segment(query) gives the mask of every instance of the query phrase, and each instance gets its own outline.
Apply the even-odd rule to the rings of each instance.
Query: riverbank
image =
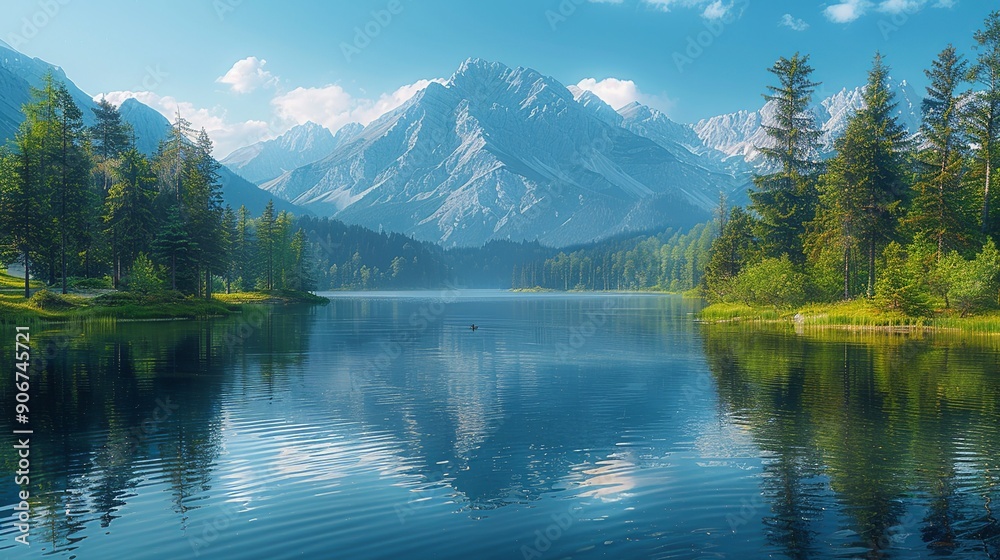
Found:
[[[756,307],[740,304],[719,303],[711,305],[702,310],[700,317],[703,322],[717,323],[784,324],[804,327],[855,330],[884,331],[917,330],[946,330],[985,334],[1000,334],[1000,311],[964,316],[951,310],[941,310],[928,317],[912,317],[896,312],[882,311],[866,300],[828,304],[811,304],[795,310],[781,310],[770,307]]]
[[[293,304],[326,305],[330,300],[312,294],[287,290],[214,295],[211,300],[186,296],[177,292],[167,292],[152,294],[140,294],[112,291],[63,295],[45,290],[37,291],[28,301],[19,295],[0,293],[0,324],[51,322],[91,318],[108,318],[132,320],[194,319],[225,316],[240,311],[244,305],[289,305]]]

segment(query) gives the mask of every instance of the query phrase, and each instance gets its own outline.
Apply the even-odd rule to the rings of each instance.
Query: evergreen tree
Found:
[[[89,179],[91,171],[91,163],[86,142],[82,113],[63,84],[57,84],[55,88],[57,109],[55,126],[59,143],[56,162],[58,173],[53,194],[54,225],[59,234],[59,254],[63,295],[68,292],[67,279],[67,258],[69,253],[81,245],[79,234],[84,231],[85,220],[91,208],[96,202],[91,196]],[[78,234],[70,238],[73,232]]]
[[[907,134],[896,118],[896,103],[888,82],[889,70],[880,55],[876,55],[863,96],[864,106],[849,122],[845,133],[837,142],[837,155],[828,163],[828,170],[821,182],[821,209],[814,226],[811,243],[814,255],[833,244],[843,251],[844,298],[853,297],[852,276],[857,267],[855,250],[859,250],[866,261],[864,288],[869,297],[873,295],[876,281],[876,257],[894,236],[906,193],[905,160],[909,144]]]
[[[236,264],[236,274],[242,290],[249,290],[254,288],[253,248],[254,242],[250,214],[245,206],[241,206],[238,212],[233,251]]]
[[[155,195],[156,177],[148,160],[133,147],[122,154],[120,162],[112,171],[112,184],[105,203],[104,218],[107,233],[113,240],[113,264],[112,277],[116,288],[121,277],[129,272],[125,268],[136,260],[140,252],[147,250],[153,237],[154,220],[153,215],[153,202]]]
[[[971,200],[963,183],[964,162],[967,143],[961,126],[960,112],[967,94],[961,89],[968,73],[967,63],[953,46],[948,46],[938,57],[926,74],[930,82],[923,104],[923,124],[921,131],[925,146],[918,155],[920,171],[913,203],[906,221],[915,231],[924,233],[937,244],[937,259],[942,257],[946,249],[959,249],[968,245],[971,240],[970,224],[974,223]]]
[[[90,129],[90,136],[92,140],[95,169],[103,192],[106,196],[112,184],[112,173],[111,169],[122,155],[133,147],[132,132],[131,127],[122,121],[119,109],[103,98],[97,102],[97,107],[91,109],[97,122]]]
[[[204,275],[204,296],[210,300],[213,272],[224,272],[224,250],[221,187],[218,181],[218,171],[219,165],[212,156],[212,142],[205,131],[201,130],[197,137],[196,143],[188,153],[184,163],[185,186],[182,198],[188,233],[191,239],[197,241],[197,248],[193,253],[194,264]]]
[[[981,229],[983,233],[993,233],[991,211],[991,189],[1000,155],[1000,11],[994,11],[987,18],[984,29],[976,32],[975,38],[978,55],[970,73],[970,79],[982,89],[972,96],[964,115],[965,124],[973,146],[973,175],[981,188],[982,195],[981,214]]]
[[[703,282],[706,294],[712,300],[719,301],[724,300],[732,288],[731,283],[747,265],[760,261],[760,247],[754,232],[757,228],[752,217],[740,207],[732,208],[730,216],[723,224],[720,236],[711,244]]]
[[[237,254],[236,250],[238,237],[238,222],[236,214],[229,205],[226,205],[223,211],[222,218],[222,243],[224,258],[223,272],[227,294],[232,293],[232,283],[238,267]]]
[[[814,116],[809,109],[817,83],[810,80],[814,69],[808,64],[809,57],[797,53],[789,59],[782,57],[768,70],[778,78],[779,86],[768,86],[769,93],[764,98],[775,108],[773,122],[763,125],[770,144],[759,148],[771,165],[778,169],[775,173],[754,177],[755,188],[750,194],[752,210],[760,217],[756,224],[767,254],[776,258],[786,253],[795,263],[802,263],[804,259],[802,239],[805,232],[805,224],[813,219],[817,201],[816,176],[820,167],[818,142],[821,135]]]
[[[179,284],[177,279],[180,275],[182,284],[187,280],[192,280],[185,273],[191,270],[188,265],[192,262],[192,253],[197,252],[197,244],[191,240],[189,236],[177,205],[170,205],[165,220],[161,223],[152,247],[157,257],[161,262],[165,262],[169,271],[171,290],[178,290]]]
[[[0,247],[4,261],[20,258],[24,266],[24,298],[30,298],[30,279],[34,264],[41,259],[40,249],[50,230],[45,227],[48,214],[47,197],[42,196],[42,184],[38,177],[38,165],[35,147],[36,138],[31,133],[31,123],[26,121],[21,127],[16,137],[17,154],[0,148]]]
[[[264,285],[266,290],[272,290],[274,286],[274,255],[276,227],[273,200],[269,200],[261,217],[258,221],[257,230],[257,234],[264,263],[265,276],[264,279]]]

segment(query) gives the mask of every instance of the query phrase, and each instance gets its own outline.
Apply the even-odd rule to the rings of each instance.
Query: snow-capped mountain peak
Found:
[[[565,85],[530,68],[514,68],[480,59],[468,59],[444,85],[433,83],[399,108],[374,121],[352,141],[318,162],[298,168],[262,186],[276,195],[351,223],[372,224],[449,245],[477,245],[493,239],[536,239],[555,245],[585,242],[623,231],[686,225],[705,218],[718,196],[718,188],[733,188],[733,176],[718,175],[674,154],[688,150],[671,145],[671,149],[618,125],[624,118],[595,96],[579,94],[579,102]]]
[[[324,127],[312,122],[307,122],[292,128],[279,137],[237,150],[221,161],[225,166],[252,182],[259,184],[272,180],[285,172],[318,160],[330,154],[340,145],[349,140],[360,131],[357,124],[346,125],[336,136]]]

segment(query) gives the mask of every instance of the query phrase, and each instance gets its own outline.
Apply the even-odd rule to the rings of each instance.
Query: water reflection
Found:
[[[308,324],[307,316],[274,314],[261,308],[234,319],[198,322],[130,323],[95,321],[33,334],[35,362],[31,387],[31,464],[32,548],[65,554],[84,546],[84,529],[93,522],[110,531],[126,507],[152,486],[166,491],[177,527],[186,529],[191,511],[200,508],[199,497],[212,488],[212,469],[221,452],[222,428],[223,372],[237,364],[247,365],[253,348],[294,345],[298,352],[254,353],[252,359],[266,375],[273,375],[278,357],[301,355],[307,348],[308,336],[272,336],[275,331],[303,334]],[[18,488],[5,479],[2,503],[15,505]],[[0,384],[0,401],[14,402],[10,384]],[[3,471],[16,471],[13,454],[3,453]],[[7,433],[24,426],[12,426],[10,415],[4,414],[0,424]],[[8,555],[18,551],[6,537],[2,546]],[[5,537],[11,535],[12,526],[4,524]]]
[[[1000,557],[1000,529],[993,511],[998,494],[1000,377],[995,349],[946,336],[862,335],[836,332],[795,336],[787,333],[750,331],[734,327],[708,327],[703,333],[706,352],[726,413],[749,431],[766,460],[762,486],[771,515],[765,520],[770,542],[793,558],[816,556],[832,545],[843,556],[874,558],[905,556],[923,548],[923,554],[963,553],[969,557]],[[836,508],[825,508],[831,499]]]
[[[34,547],[27,557],[166,558],[329,557],[345,550],[355,559],[411,557],[416,549],[436,558],[617,558],[910,558],[941,554],[968,559],[1000,554],[994,504],[998,472],[998,352],[986,345],[939,338],[816,336],[699,326],[691,316],[696,304],[679,298],[610,296],[481,296],[444,302],[435,296],[339,298],[326,308],[284,308],[216,321],[143,324],[88,322],[80,331],[46,333],[62,343],[33,384],[33,468]],[[4,522],[0,556],[26,557],[10,544],[13,527]],[[8,481],[0,484],[0,504],[14,504],[16,490]],[[0,399],[11,399],[10,386],[0,385]]]

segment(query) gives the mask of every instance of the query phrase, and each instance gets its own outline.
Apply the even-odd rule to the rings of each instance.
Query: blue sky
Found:
[[[243,0],[7,0],[0,16],[0,38],[27,54],[61,66],[82,89],[92,94],[106,93],[116,101],[132,95],[170,115],[177,106],[187,118],[211,131],[221,157],[238,146],[275,136],[296,123],[313,120],[334,128],[352,120],[366,122],[405,100],[431,79],[448,78],[467,57],[481,57],[514,66],[529,66],[570,86],[581,83],[617,106],[635,99],[655,106],[682,123],[741,109],[756,109],[770,76],[765,70],[778,57],[799,51],[810,54],[824,95],[862,84],[873,53],[883,51],[896,77],[924,87],[923,69],[950,42],[969,54],[973,34],[995,4],[986,0],[507,0],[503,1],[411,0],[335,0],[327,2]]]

